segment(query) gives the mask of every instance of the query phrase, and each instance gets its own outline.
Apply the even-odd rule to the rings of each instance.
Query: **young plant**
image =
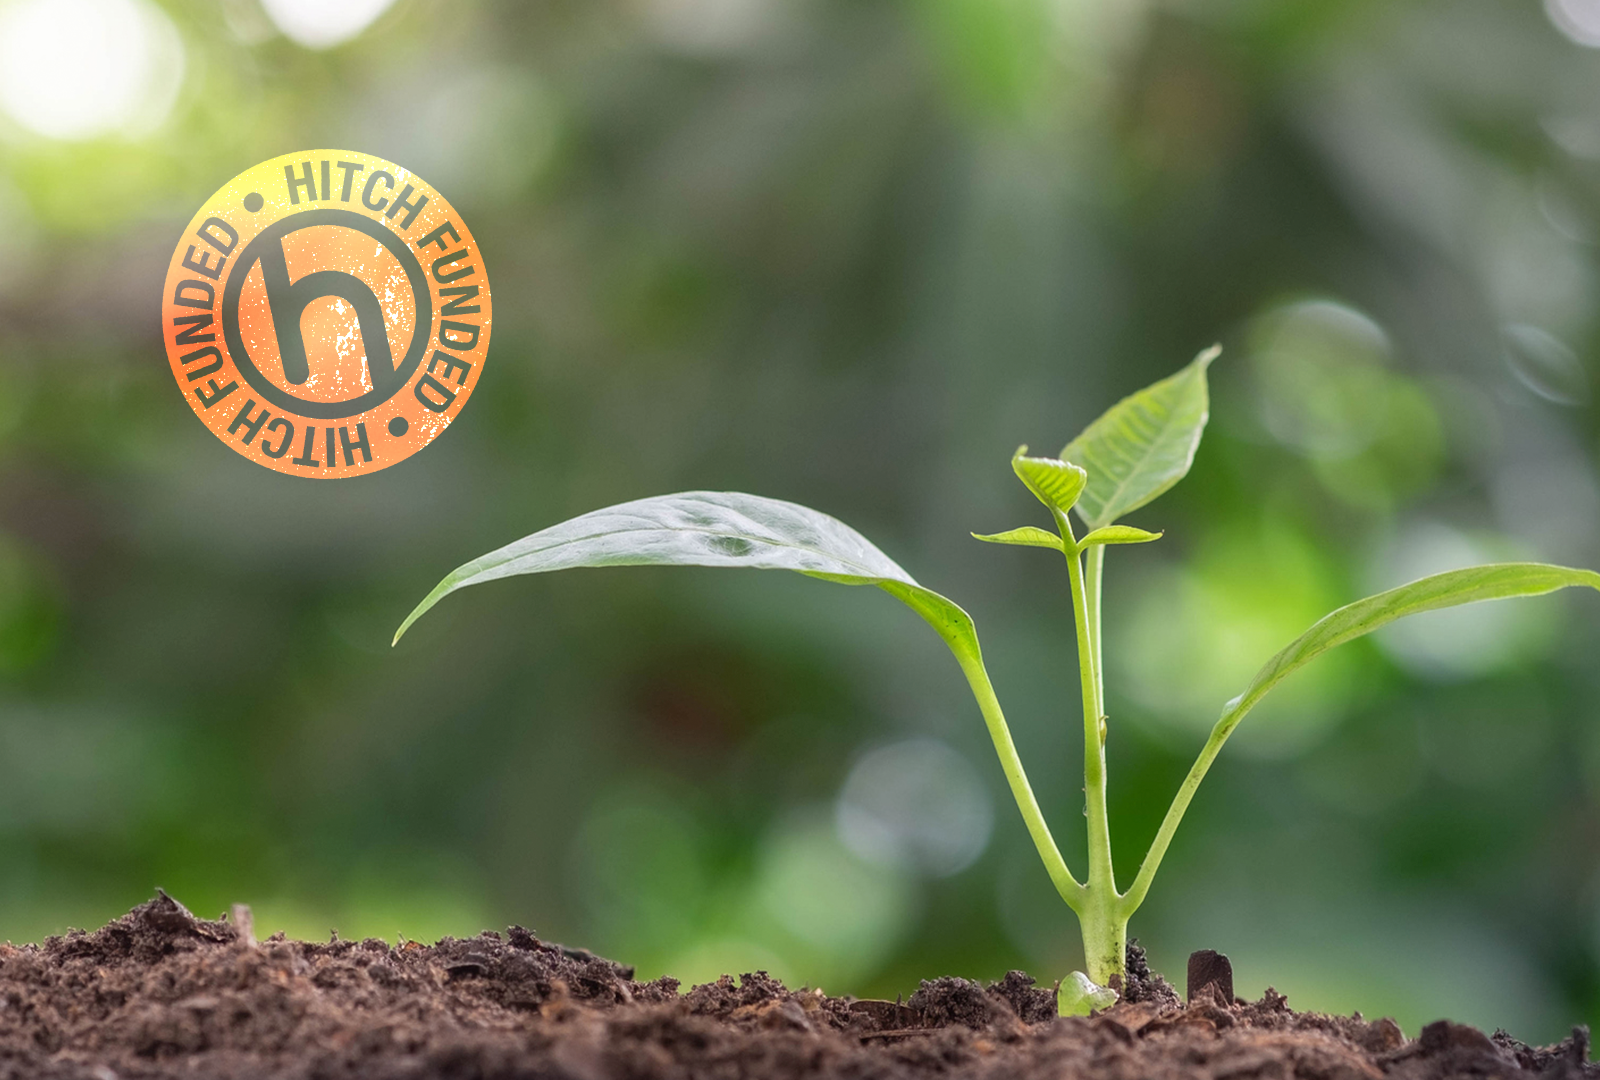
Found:
[[[691,492],[647,498],[592,512],[537,532],[457,568],[429,593],[400,626],[394,641],[439,600],[458,589],[509,576],[580,567],[664,564],[789,570],[846,585],[875,585],[905,603],[940,634],[966,676],[1027,829],[1058,892],[1080,921],[1087,972],[1074,972],[1062,984],[1057,1002],[1063,1015],[1110,1005],[1122,983],[1128,920],[1143,902],[1175,832],[1215,757],[1244,716],[1281,680],[1322,653],[1409,614],[1485,600],[1544,594],[1571,585],[1600,588],[1600,573],[1537,563],[1501,563],[1436,574],[1346,605],[1322,618],[1265,663],[1242,693],[1225,705],[1127,890],[1117,890],[1107,816],[1106,719],[1102,678],[1101,573],[1108,546],[1155,541],[1161,535],[1116,522],[1165,492],[1188,472],[1209,414],[1206,370],[1220,350],[1212,347],[1176,374],[1120,401],[1065,446],[1059,458],[1029,457],[1024,446],[1012,457],[1012,470],[1049,512],[1054,532],[1029,525],[998,534],[974,536],[983,541],[1054,549],[1064,555],[1070,587],[1081,684],[1087,829],[1087,875],[1081,882],[1065,864],[1030,786],[982,658],[973,621],[958,604],[924,587],[859,533],[830,516],[797,504],[737,492]],[[1086,531],[1079,538],[1069,515],[1075,512]]]

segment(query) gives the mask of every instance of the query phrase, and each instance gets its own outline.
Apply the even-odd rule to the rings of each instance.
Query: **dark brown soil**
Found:
[[[1051,992],[1017,971],[987,987],[957,977],[930,980],[903,1002],[863,1001],[789,989],[760,972],[680,991],[673,979],[639,983],[626,966],[546,942],[519,928],[426,946],[417,943],[254,941],[245,908],[224,921],[200,921],[164,894],[94,933],[75,932],[32,947],[0,946],[0,1078],[102,1080],[166,1077],[570,1078],[577,1080],[680,1078],[960,1077],[1161,1080],[1168,1078],[1355,1078],[1542,1077],[1569,1080],[1600,1077],[1600,1067],[1587,1064],[1587,1031],[1545,1050],[1440,1020],[1409,1041],[1392,1021],[1296,1013],[1271,989],[1258,1002],[1225,1001],[1213,979],[1187,1005],[1133,952],[1125,1003],[1090,1019],[1056,1019]]]

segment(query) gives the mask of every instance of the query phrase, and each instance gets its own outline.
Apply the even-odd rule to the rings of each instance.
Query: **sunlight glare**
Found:
[[[345,42],[360,34],[391,6],[394,0],[262,0],[262,6],[275,25],[290,39],[307,48],[326,49]]]
[[[1600,47],[1600,0],[1545,0],[1546,12],[1552,23],[1565,35],[1575,43],[1589,47]]]
[[[113,132],[135,135],[155,128],[171,109],[183,71],[183,50],[175,28],[160,10],[142,0],[19,0],[0,8],[0,107],[16,122],[39,135],[62,140],[81,140]]]

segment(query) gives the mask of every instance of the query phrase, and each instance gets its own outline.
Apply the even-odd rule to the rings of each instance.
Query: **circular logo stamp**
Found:
[[[373,472],[403,460],[432,442],[461,410],[481,375],[491,330],[490,288],[480,251],[462,219],[444,198],[418,176],[383,159],[349,151],[315,150],[289,154],[257,164],[222,187],[199,209],[177,245],[166,276],[162,319],[168,361],[189,405],[214,434],[240,454],[274,471],[329,479]]]

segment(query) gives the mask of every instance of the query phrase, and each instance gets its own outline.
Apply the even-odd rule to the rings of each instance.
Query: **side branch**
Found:
[[[1174,798],[1134,881],[1120,902],[1124,917],[1131,916],[1142,903],[1171,841],[1195,793],[1222,747],[1247,710],[1235,706],[1224,713],[1217,723]]]
[[[1060,853],[1033,793],[981,657],[954,650],[979,706],[1014,798],[1045,867],[1062,898],[1074,912],[1081,912],[1086,889],[1071,873]]]

